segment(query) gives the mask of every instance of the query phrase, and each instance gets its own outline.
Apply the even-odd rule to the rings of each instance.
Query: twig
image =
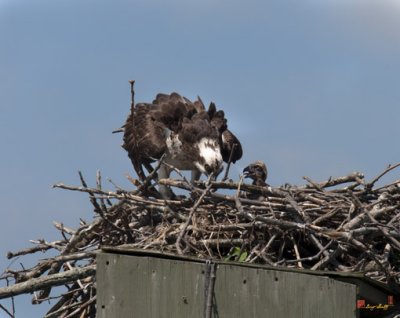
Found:
[[[186,230],[189,225],[192,221],[193,215],[207,193],[211,188],[211,184],[209,184],[206,189],[204,189],[201,195],[194,205],[191,209],[188,217],[182,228],[182,229],[176,241],[175,245],[178,252],[181,256],[183,253],[180,244],[181,241],[186,232]],[[207,181],[209,183],[211,179],[212,175],[211,173]]]
[[[295,253],[296,258],[297,262],[299,268],[303,268],[303,266],[299,251],[298,247],[293,237],[293,235],[290,235],[290,239],[292,242]]]
[[[0,299],[9,298],[7,297],[15,296],[20,294],[32,292],[36,290],[52,286],[59,286],[77,279],[83,278],[91,276],[95,273],[95,265],[91,265],[81,268],[76,268],[72,270],[66,272],[50,275],[44,277],[38,278],[33,278],[26,282],[16,284],[12,286],[0,288]]]
[[[229,171],[232,160],[233,155],[234,151],[237,146],[237,145],[238,144],[234,143],[231,150],[229,157],[229,158],[225,172],[224,177],[223,176],[222,181],[224,181],[228,179]]]
[[[394,169],[400,166],[400,163],[398,163],[394,165],[389,165],[387,169],[386,169],[376,177],[365,185],[365,188],[371,190],[374,185],[377,181],[389,172]]]
[[[7,252],[7,258],[9,259],[14,258],[18,256],[35,253],[39,251],[43,252],[47,250],[52,248],[52,246],[44,244],[39,244],[39,245],[29,248],[24,249],[17,252]]]
[[[134,111],[134,107],[135,105],[134,98],[135,94],[134,87],[135,80],[129,80],[130,85],[131,89],[131,113],[135,112]]]
[[[145,193],[149,185],[151,180],[154,179],[157,173],[157,172],[163,163],[163,159],[164,159],[166,155],[165,152],[159,160],[156,166],[150,174],[148,175],[144,181],[138,188],[134,193],[136,194],[139,193]]]
[[[7,314],[12,318],[14,318],[14,315],[10,312],[2,305],[0,303],[0,308]]]

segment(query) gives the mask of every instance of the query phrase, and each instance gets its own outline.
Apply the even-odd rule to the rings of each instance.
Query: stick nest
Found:
[[[148,195],[151,182],[140,183],[135,180],[137,190],[129,191],[118,188],[114,191],[103,191],[99,173],[95,187],[89,187],[80,173],[82,186],[74,187],[58,184],[54,187],[75,191],[87,192],[94,207],[95,217],[90,223],[82,221],[78,229],[68,228],[59,223],[54,223],[61,235],[60,240],[52,242],[43,240],[31,241],[34,246],[15,253],[9,252],[7,257],[12,258],[23,255],[52,250],[55,256],[39,261],[35,267],[19,270],[7,269],[1,278],[7,282],[7,287],[0,288],[0,298],[8,298],[23,293],[34,292],[33,303],[39,303],[49,299],[56,299],[54,305],[44,317],[95,317],[96,310],[95,269],[95,252],[103,246],[118,246],[126,244],[133,248],[149,249],[203,258],[264,264],[281,267],[350,272],[363,272],[370,278],[392,285],[400,283],[400,180],[377,188],[376,183],[384,175],[400,164],[389,167],[370,182],[366,182],[360,172],[318,183],[306,178],[307,184],[302,186],[262,187],[232,181],[222,182],[199,182],[193,185],[185,180],[162,179],[159,183],[186,191],[184,196],[173,200],[155,199]],[[67,291],[53,290],[56,295],[50,296],[52,288],[61,285],[67,286]],[[2,310],[12,317],[14,311],[0,304]]]

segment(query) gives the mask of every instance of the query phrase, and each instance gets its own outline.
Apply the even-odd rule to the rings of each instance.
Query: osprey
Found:
[[[267,183],[265,182],[267,178],[268,173],[266,165],[261,161],[257,161],[247,166],[243,171],[245,178],[251,178],[253,181],[252,185],[263,186],[267,186]]]
[[[142,181],[146,179],[143,169],[143,165],[150,173],[153,169],[150,163],[163,158],[158,175],[159,179],[168,178],[173,167],[182,170],[192,170],[192,182],[198,179],[202,173],[216,177],[223,170],[223,162],[229,162],[229,160],[234,163],[242,157],[242,148],[238,139],[228,130],[225,115],[222,110],[217,110],[215,104],[211,103],[207,111],[200,97],[193,102],[177,93],[168,94],[158,94],[152,103],[139,103],[132,108],[124,126],[123,148],[127,151],[135,170]],[[173,193],[168,187],[160,186],[161,195],[165,198],[173,198]]]
[[[253,181],[252,185],[263,186],[268,186],[268,184],[264,181],[266,181],[268,172],[267,169],[266,165],[261,161],[257,161],[253,163],[244,168],[243,173],[246,179],[247,178],[251,178]],[[266,199],[263,195],[252,193],[250,193],[246,195],[247,199],[262,201]]]

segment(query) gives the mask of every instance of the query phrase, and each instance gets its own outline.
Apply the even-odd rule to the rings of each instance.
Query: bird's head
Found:
[[[199,156],[197,161],[194,162],[199,171],[207,175],[213,174],[216,178],[223,168],[223,161],[218,140],[211,138],[203,138],[197,143],[197,147],[199,152]]]
[[[246,179],[247,178],[251,178],[254,182],[254,184],[260,184],[258,185],[265,184],[267,177],[268,173],[266,165],[261,161],[257,161],[253,163],[244,168],[243,173]]]

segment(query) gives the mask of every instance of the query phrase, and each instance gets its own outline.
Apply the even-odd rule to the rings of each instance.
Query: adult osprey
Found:
[[[123,147],[127,152],[139,177],[142,181],[146,178],[143,169],[144,165],[149,172],[153,170],[151,163],[164,156],[158,175],[159,179],[168,178],[171,171],[171,166],[181,170],[192,170],[192,181],[198,179],[202,173],[208,175],[212,174],[216,177],[223,168],[223,161],[228,162],[229,160],[234,163],[242,157],[242,148],[240,142],[227,128],[227,121],[222,110],[217,111],[215,104],[211,103],[207,111],[200,97],[194,103],[176,93],[169,94],[158,94],[152,103],[138,103],[131,111],[124,126]],[[164,198],[170,198],[174,195],[169,188],[160,185],[160,192]]]

